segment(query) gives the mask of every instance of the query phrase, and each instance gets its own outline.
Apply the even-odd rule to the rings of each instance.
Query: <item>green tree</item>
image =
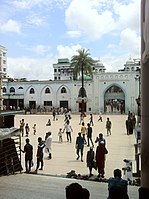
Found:
[[[81,74],[83,78],[83,74],[87,75],[92,76],[92,72],[93,66],[94,65],[96,61],[92,59],[90,55],[89,50],[81,49],[79,49],[78,51],[77,49],[78,55],[76,55],[72,56],[71,61],[71,66],[73,69],[73,74],[74,80],[76,80],[78,76],[79,75]]]
[[[76,55],[72,56],[71,63],[70,67],[73,68],[73,76],[74,80],[76,80],[79,74],[80,75],[81,73],[82,79],[82,87],[80,88],[78,97],[80,97],[82,98],[81,109],[82,114],[84,114],[85,109],[84,105],[85,105],[84,101],[84,97],[88,97],[86,96],[86,92],[84,88],[84,74],[87,75],[88,75],[92,76],[93,66],[93,65],[97,62],[93,60],[90,55],[89,50],[81,49],[79,49],[78,51],[77,49],[78,55]]]

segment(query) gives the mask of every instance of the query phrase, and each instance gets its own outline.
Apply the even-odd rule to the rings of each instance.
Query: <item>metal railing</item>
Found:
[[[0,175],[6,175],[15,174],[18,170],[20,173],[22,169],[21,162],[21,153],[20,148],[21,142],[20,135],[12,138],[8,138],[3,140],[0,140]]]

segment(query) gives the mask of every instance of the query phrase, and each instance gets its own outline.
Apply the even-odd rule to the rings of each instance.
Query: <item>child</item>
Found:
[[[47,126],[51,126],[51,120],[49,118],[48,121],[46,125]]]
[[[79,125],[83,124],[81,123],[84,122],[84,115],[81,111],[80,116],[80,120]]]
[[[34,124],[32,128],[33,128],[33,132],[35,136],[36,134],[36,124]]]
[[[20,119],[20,131],[22,134],[22,138],[24,135],[24,129],[25,123],[23,118],[21,121]]]
[[[63,133],[62,128],[60,128],[58,134],[59,138],[59,142],[63,143],[61,142],[63,142],[62,135]]]
[[[102,123],[102,112],[99,112],[99,117],[98,121],[101,121]]]
[[[91,126],[91,123],[93,127],[94,125],[93,120],[93,116],[94,115],[90,114],[90,120],[89,118],[90,122],[89,122]]]
[[[27,138],[30,130],[28,123],[27,122],[25,128],[26,132],[26,136]]]

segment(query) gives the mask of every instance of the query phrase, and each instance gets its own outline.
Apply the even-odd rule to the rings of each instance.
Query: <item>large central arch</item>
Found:
[[[115,84],[110,86],[109,86],[105,92],[104,97],[104,112],[117,113],[121,113],[121,114],[125,112],[125,95],[122,89],[123,88],[119,88],[121,87]]]

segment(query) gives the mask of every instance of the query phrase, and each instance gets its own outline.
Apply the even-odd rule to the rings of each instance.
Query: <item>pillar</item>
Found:
[[[141,0],[141,65],[141,114],[141,124],[142,130],[141,135],[142,133],[141,142],[141,187],[139,190],[139,199],[145,199],[149,198],[149,94],[148,90],[149,80],[149,11],[148,13],[149,7],[149,1],[147,0]]]

